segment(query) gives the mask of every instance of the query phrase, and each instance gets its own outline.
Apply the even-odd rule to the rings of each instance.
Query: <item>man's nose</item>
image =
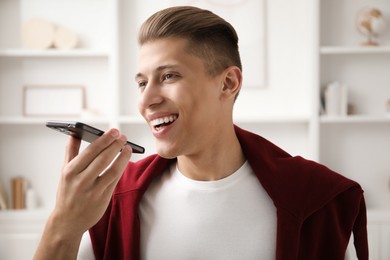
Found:
[[[163,102],[163,97],[161,91],[161,87],[156,84],[149,82],[141,93],[141,95],[139,101],[139,105],[143,108],[148,108],[154,106]]]

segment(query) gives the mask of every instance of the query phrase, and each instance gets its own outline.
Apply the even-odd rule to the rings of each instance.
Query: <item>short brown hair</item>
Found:
[[[188,51],[204,60],[206,69],[209,74],[213,76],[221,72],[229,66],[236,66],[242,70],[242,66],[238,46],[238,37],[236,32],[232,25],[217,15],[210,11],[191,6],[181,6],[164,9],[154,14],[145,21],[139,30],[138,41],[141,46],[145,43],[154,40],[165,38],[181,38],[188,39]]]

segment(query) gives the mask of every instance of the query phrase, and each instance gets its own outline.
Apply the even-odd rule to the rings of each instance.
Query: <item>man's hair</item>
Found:
[[[242,70],[242,66],[239,53],[238,42],[238,37],[236,32],[232,25],[217,15],[209,11],[195,7],[189,6],[180,6],[164,9],[154,14],[145,21],[139,30],[138,41],[141,46],[150,41],[166,38],[180,38],[188,40],[187,50],[192,54],[203,59],[207,74],[214,76],[221,72],[229,66],[236,66]]]

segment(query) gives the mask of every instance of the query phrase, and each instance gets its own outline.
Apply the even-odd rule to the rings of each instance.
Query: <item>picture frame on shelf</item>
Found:
[[[27,117],[46,117],[50,116],[59,117],[71,117],[80,116],[85,109],[85,87],[80,85],[28,85],[23,88],[23,115]]]

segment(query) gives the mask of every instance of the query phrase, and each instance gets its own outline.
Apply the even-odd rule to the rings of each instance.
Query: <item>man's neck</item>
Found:
[[[178,167],[181,173],[182,173],[187,177],[195,180],[206,181],[218,180],[226,177],[232,174],[240,168],[244,163],[246,159],[241,149],[241,147],[236,135],[233,126],[231,129],[220,135],[215,140],[215,141],[202,151],[196,154],[179,156],[178,159]]]

